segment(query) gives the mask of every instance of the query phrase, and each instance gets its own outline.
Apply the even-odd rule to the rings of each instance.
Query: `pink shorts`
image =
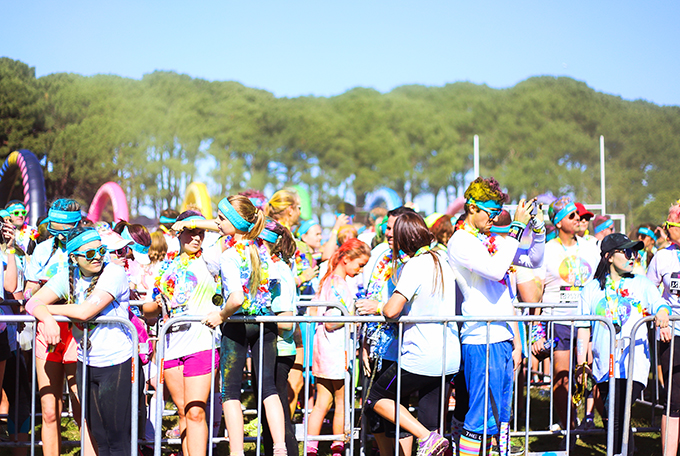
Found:
[[[60,334],[61,340],[56,346],[50,347],[45,341],[43,333],[43,323],[39,322],[36,340],[35,353],[37,358],[53,362],[64,364],[68,364],[77,362],[77,342],[73,336],[68,322],[58,322],[61,330]]]
[[[169,360],[164,360],[164,370],[170,369],[178,367],[183,367],[183,377],[191,377],[209,374],[214,366],[215,370],[219,370],[219,352],[216,348],[212,367],[210,361],[211,350],[207,350],[199,352],[175,359]]]

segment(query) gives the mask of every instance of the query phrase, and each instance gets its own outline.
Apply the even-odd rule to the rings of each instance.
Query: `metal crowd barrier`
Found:
[[[636,350],[629,350],[628,368],[626,372],[629,374],[626,384],[626,390],[624,416],[622,432],[622,454],[628,454],[628,450],[631,427],[631,417],[633,397],[632,398],[633,384],[633,374]],[[675,344],[673,343],[675,336],[675,330],[677,323],[680,319],[679,315],[670,315],[669,320],[672,337],[670,347],[670,355],[668,379],[668,384],[664,386],[666,390],[666,398],[664,416],[670,416],[671,394],[672,390]],[[634,341],[638,331],[643,325],[645,326],[650,322],[654,322],[655,316],[648,316],[635,323],[631,330],[631,339]],[[655,348],[655,363],[650,362],[650,370],[654,372],[654,377],[656,381],[656,401],[658,404],[658,371],[657,367],[658,363],[658,341],[655,337],[656,350]],[[665,433],[663,440],[668,442],[668,434],[670,426],[666,426]],[[654,410],[657,404],[652,404]],[[652,430],[658,430],[654,428]]]
[[[131,399],[131,451],[133,456],[137,456],[138,424],[138,397],[137,393],[138,385],[138,338],[137,331],[130,319],[119,317],[99,317],[88,321],[88,323],[100,324],[105,323],[118,323],[128,328],[132,339],[133,350],[132,361],[131,386],[132,390]],[[30,446],[30,455],[35,456],[36,440],[36,424],[35,420],[36,414],[36,390],[37,386],[36,369],[36,363],[32,362],[31,398],[30,429],[30,442],[12,442],[6,446],[21,447]],[[85,350],[83,355],[84,363],[82,371],[81,398],[81,423],[85,423],[85,415],[87,395],[85,394],[87,381],[87,351],[89,331],[86,325],[83,331],[83,346]],[[36,324],[33,334],[33,347],[35,347],[37,332],[37,320],[31,315],[1,315],[0,322],[18,325],[19,323],[32,322]],[[55,316],[56,322],[72,322],[67,317]],[[85,427],[81,425],[81,434],[80,445],[83,449]],[[17,428],[21,424],[16,422]]]
[[[352,345],[355,340],[351,330],[356,323],[385,322],[386,318],[379,316],[353,316],[345,314],[341,316],[233,317],[227,320],[227,324],[235,322],[254,323],[260,325],[260,336],[264,331],[264,324],[289,322],[314,324],[327,322],[346,323],[345,349],[348,357],[345,378],[345,423],[343,435],[308,436],[309,386],[309,376],[305,375],[304,446],[310,440],[342,440],[346,442],[346,454],[354,454],[354,444],[359,435],[359,429],[355,428],[355,406],[354,369],[359,368],[356,361],[356,346]],[[486,370],[485,423],[488,423],[489,346],[491,322],[560,322],[571,324],[572,337],[575,333],[574,321],[599,321],[606,325],[611,333],[610,348],[613,354],[615,339],[613,325],[605,317],[591,316],[574,316],[560,317],[548,316],[470,317],[454,316],[445,318],[431,317],[403,317],[394,321],[398,326],[398,338],[402,340],[404,324],[417,323],[440,323],[446,339],[446,323],[471,322],[486,322],[487,330]],[[161,446],[163,384],[161,380],[162,361],[165,348],[165,336],[169,328],[175,323],[200,321],[203,317],[180,317],[170,318],[160,329],[157,339],[162,342],[157,345],[158,389],[156,393],[159,397],[156,418],[154,441],[154,455],[160,456]],[[131,446],[133,455],[137,455],[137,444],[146,442],[137,438],[138,422],[137,416],[138,348],[137,334],[133,324],[128,319],[99,317],[95,323],[120,323],[128,327],[132,335],[134,348],[133,367],[135,374],[133,380]],[[529,426],[530,406],[530,374],[527,378],[527,404],[525,428],[523,432],[516,429],[510,436],[525,436],[525,451],[528,451],[529,436],[566,434],[568,452],[570,436],[574,431],[569,426],[564,431],[531,431]],[[444,433],[445,406],[448,402],[445,376],[442,375],[440,404],[442,412],[439,418],[439,431]],[[227,439],[213,436],[214,409],[212,405],[215,383],[211,381],[209,433],[210,442],[217,443]],[[31,417],[31,428],[35,430],[35,400],[36,376],[35,365],[32,370],[33,382]],[[613,422],[615,387],[614,379],[610,371],[610,394],[609,421]],[[32,316],[0,316],[0,321],[12,323],[35,321]],[[262,416],[262,375],[258,379],[258,393],[257,415]],[[607,455],[611,454],[613,447],[613,426],[607,430]],[[345,309],[340,304],[316,302],[302,305],[322,305]],[[401,377],[400,370],[397,379],[397,398],[401,397]],[[256,454],[260,454],[261,433],[258,426]],[[30,443],[33,456],[36,440],[32,431]],[[571,397],[572,366],[569,371],[569,397]],[[399,452],[398,432],[395,438],[395,456]],[[445,368],[446,353],[442,353],[442,374]],[[306,347],[310,346],[310,332],[306,332]],[[208,445],[208,454],[212,456],[212,445]],[[259,367],[261,373],[263,360],[260,356]],[[310,367],[308,363],[304,369],[309,374]],[[484,439],[486,444],[487,434],[485,425]],[[395,424],[399,429],[399,414]],[[69,319],[57,317],[58,322]],[[216,349],[213,337],[212,352]],[[399,350],[398,365],[402,362]],[[86,410],[83,399],[82,413]],[[83,442],[83,436],[81,431],[81,447]],[[84,374],[83,381],[85,386],[86,379]],[[485,443],[482,448],[486,454]],[[213,376],[216,370],[212,367]]]
[[[534,322],[539,321],[571,323],[572,334],[575,335],[574,321],[599,321],[607,326],[611,333],[610,346],[613,352],[615,342],[613,325],[605,317],[588,316],[544,317],[539,316],[489,317],[468,317],[456,316],[444,318],[430,317],[403,317],[396,321],[398,325],[398,338],[402,339],[405,324],[414,323],[442,323],[443,334],[446,339],[446,323],[463,322],[482,322],[487,324],[487,337],[485,389],[485,423],[483,451],[486,455],[486,446],[489,397],[488,393],[489,379],[489,368],[490,326],[492,322]],[[338,435],[308,436],[307,429],[308,394],[309,376],[305,378],[305,435],[303,441],[305,448],[308,440],[343,440],[350,445],[345,447],[347,454],[353,454],[355,441],[359,434],[358,429],[353,429],[354,417],[354,407],[347,404],[348,398],[354,403],[354,389],[350,385],[353,378],[352,370],[358,368],[356,361],[356,350],[347,350],[350,337],[348,335],[345,346],[347,355],[354,363],[347,362],[348,367],[345,377],[346,397],[345,412],[345,432],[343,436]],[[344,315],[335,317],[331,316],[293,316],[287,317],[271,316],[249,317],[232,317],[226,320],[226,324],[238,322],[258,324],[260,328],[260,336],[264,334],[264,324],[290,322],[299,323],[325,323],[329,322],[351,324],[371,322],[385,322],[385,317],[353,316]],[[525,436],[525,451],[528,452],[529,436],[544,435],[553,435],[561,432],[551,431],[530,431],[529,426],[529,396],[527,392],[527,416],[524,432],[515,432],[512,436]],[[160,456],[161,450],[161,429],[162,411],[160,400],[156,415],[156,424],[154,445],[155,455]],[[168,320],[161,329],[158,340],[163,340],[168,328],[177,323],[199,321],[204,317],[187,317],[179,316]],[[614,408],[613,404],[615,388],[614,377],[610,375],[610,396],[609,419],[612,423]],[[442,413],[447,400],[446,393],[445,375],[442,376],[440,404]],[[613,449],[613,426],[607,430],[607,454],[611,456]],[[258,379],[258,417],[262,411],[262,375]],[[256,441],[256,456],[260,455],[261,434],[258,426]],[[568,453],[571,434],[576,432],[569,427],[560,433],[566,434]],[[215,437],[209,428],[210,442],[215,443],[225,441],[225,438]],[[397,398],[401,397],[401,374],[397,375]],[[444,433],[444,412],[439,418],[439,432]],[[157,351],[159,359],[163,359],[164,344],[159,344]],[[442,353],[442,375],[445,371],[446,353]],[[398,456],[399,448],[397,432],[395,446],[395,455]],[[573,369],[569,370],[570,385],[573,378]],[[395,427],[399,428],[399,417],[397,413]],[[212,456],[212,445],[208,445],[208,454]],[[158,365],[158,375],[160,376],[162,361]],[[259,367],[261,372],[263,360],[260,356]],[[213,408],[211,403],[211,415],[209,423],[213,422],[212,412]],[[157,393],[162,395],[162,382]],[[400,351],[397,362],[399,366],[401,356]],[[211,385],[211,401],[214,396]],[[307,347],[309,342],[309,333],[307,333]],[[568,422],[571,417],[568,407]],[[571,397],[571,386],[569,386],[569,397]],[[262,336],[259,344],[263,343]]]

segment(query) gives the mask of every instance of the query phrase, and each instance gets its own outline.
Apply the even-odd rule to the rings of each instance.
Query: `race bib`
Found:
[[[671,274],[671,276],[669,284],[669,290],[671,294],[676,296],[680,296],[680,272],[675,272]]]
[[[580,298],[582,287],[576,286],[561,286],[560,289],[559,300],[561,305],[570,306],[578,306]]]

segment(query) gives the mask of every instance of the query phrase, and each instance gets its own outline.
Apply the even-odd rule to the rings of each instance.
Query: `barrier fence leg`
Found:
[[[85,446],[85,434],[87,425],[85,419],[88,393],[87,384],[87,372],[88,356],[89,334],[88,324],[84,325],[84,332],[82,341],[83,349],[82,374],[82,379],[80,396],[81,416],[80,439],[81,452],[84,452]]]
[[[37,320],[33,326],[33,337],[32,345],[34,353],[32,359],[32,365],[31,370],[32,374],[31,391],[31,413],[30,417],[31,423],[31,437],[30,435],[31,442],[30,455],[35,456],[35,450],[36,444],[35,440],[36,430],[35,416],[36,412],[36,395],[37,375],[36,371],[37,365],[35,358],[37,330]]]
[[[211,345],[211,355],[210,359],[211,367],[211,372],[210,379],[211,379],[209,407],[210,407],[208,426],[208,456],[213,456],[214,421],[215,415],[214,405],[215,397],[214,393],[215,387],[215,364],[214,362],[216,350],[215,331],[210,329],[212,342]]]
[[[670,344],[670,354],[668,372],[668,385],[666,385],[667,390],[665,422],[664,431],[664,436],[662,440],[662,445],[664,456],[666,456],[668,444],[669,433],[669,429],[671,425],[670,414],[671,396],[673,377],[674,358],[675,346],[674,341],[676,336],[675,331],[676,320],[673,320],[671,332],[672,336]]]
[[[399,438],[400,434],[400,415],[401,393],[401,351],[403,339],[403,323],[399,322],[398,325],[398,345],[397,368],[397,378],[396,389],[395,410],[395,456],[399,456],[400,452]],[[414,435],[414,439],[417,445],[417,439]]]
[[[263,369],[264,347],[264,323],[260,322],[259,325],[259,349],[258,370],[259,368],[258,377],[258,383],[257,387],[258,391],[257,398],[257,413],[258,421],[256,443],[256,456],[260,456],[261,452],[261,430],[263,398]]]

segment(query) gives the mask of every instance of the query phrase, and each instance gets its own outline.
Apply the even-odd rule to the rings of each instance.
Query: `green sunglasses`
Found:
[[[25,209],[18,209],[10,212],[10,215],[13,216],[22,217],[27,215],[27,210]]]
[[[88,261],[92,261],[97,258],[103,258],[107,251],[106,247],[102,245],[102,246],[95,248],[89,249],[85,251],[77,251],[71,252],[75,255],[82,256]]]

